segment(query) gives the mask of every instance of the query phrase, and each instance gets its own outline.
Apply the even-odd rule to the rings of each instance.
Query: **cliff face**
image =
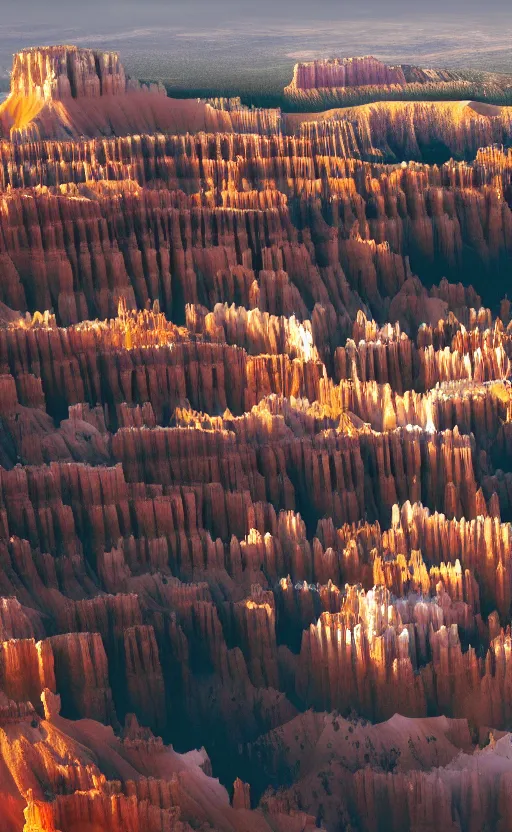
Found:
[[[0,809],[5,832],[185,832],[200,828],[286,832],[310,830],[497,830],[507,829],[511,710],[512,324],[506,290],[512,255],[511,156],[497,147],[476,148],[508,133],[508,117],[457,105],[358,108],[347,118],[303,123],[272,111],[246,111],[239,101],[195,103],[213,118],[206,132],[158,133],[29,142],[17,134],[0,144]],[[15,65],[16,96],[36,103],[51,136],[53,112],[124,114],[124,131],[134,131],[127,100],[164,101],[175,122],[174,104],[156,93],[132,91],[116,58],[62,48],[21,53]],[[386,165],[388,155],[422,158],[438,140],[471,160]]]
[[[412,65],[404,65],[389,66],[371,56],[325,59],[297,63],[294,68],[293,79],[288,89],[305,90],[327,88],[405,85],[414,83],[421,84],[442,84],[462,80],[462,75],[456,71],[425,69]]]
[[[371,56],[366,57],[324,60],[315,61],[307,63],[299,63],[295,65],[292,86],[302,90],[333,87],[347,87],[375,85],[406,84],[406,78],[401,67],[388,66]]]
[[[11,94],[25,97],[34,96],[45,101],[59,101],[70,97],[77,98],[85,97],[96,98],[102,95],[117,95],[126,93],[126,77],[117,53],[103,52],[71,46],[46,47],[26,49],[14,55],[11,79]]]

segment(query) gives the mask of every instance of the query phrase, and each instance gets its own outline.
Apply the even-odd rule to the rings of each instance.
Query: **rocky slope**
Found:
[[[133,92],[116,57],[67,48],[35,49],[16,58],[11,103],[29,99],[41,107],[30,124],[47,124],[49,139],[14,130],[0,144],[0,810],[4,832],[187,832],[191,829],[272,832],[503,831],[509,828],[511,759],[512,325],[508,287],[512,255],[511,152],[487,143],[508,138],[509,115],[462,104],[371,106],[317,121],[243,108],[239,101],[194,102],[220,120],[202,132],[136,126],[126,101],[163,101],[173,125],[175,103],[156,92]],[[110,135],[60,139],[61,114],[87,103],[109,116]],[[467,161],[422,162],[438,141]],[[117,100],[126,117],[121,131],[114,128]],[[418,160],[386,165],[389,155]]]

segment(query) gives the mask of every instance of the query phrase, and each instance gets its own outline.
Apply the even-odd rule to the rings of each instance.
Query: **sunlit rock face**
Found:
[[[0,730],[0,825],[2,832],[245,832],[389,832],[505,832],[511,813],[512,412],[510,279],[512,240],[510,153],[495,145],[510,138],[509,109],[470,101],[376,103],[313,116],[244,108],[239,99],[179,102],[127,80],[116,54],[49,46],[15,55],[11,95],[0,111]],[[367,58],[316,65],[314,80],[378,85],[451,82]]]
[[[405,85],[406,81],[405,74],[400,66],[392,67],[370,56],[365,57],[343,59],[321,60],[305,63],[299,63],[295,65],[292,85],[303,90],[320,88],[341,87],[352,87],[374,85],[387,85],[394,84]]]
[[[99,51],[68,46],[53,46],[38,48],[26,49],[14,55],[13,66],[11,77],[11,92],[16,95],[25,96],[33,95],[46,101],[86,97],[96,97],[113,94],[124,94],[126,90],[126,77],[117,53]]]

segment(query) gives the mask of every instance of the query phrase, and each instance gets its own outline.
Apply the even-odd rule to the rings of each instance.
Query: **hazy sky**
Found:
[[[413,61],[434,66],[462,66],[512,72],[512,2],[489,0],[426,0],[420,5],[416,0],[235,0],[32,0],[0,0],[0,76],[7,78],[13,52],[28,45],[68,42],[119,51],[130,73],[139,77],[162,79],[178,87],[260,83],[262,79],[277,87],[291,78],[291,68],[296,60],[335,55],[373,54],[386,60]]]

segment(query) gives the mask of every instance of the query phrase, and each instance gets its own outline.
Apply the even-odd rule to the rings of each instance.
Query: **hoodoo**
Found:
[[[508,290],[512,265],[512,109],[471,99],[379,101],[309,113],[245,108],[240,99],[176,100],[127,78],[117,54],[62,46],[25,50],[15,56],[9,97],[0,107],[0,725],[0,832],[314,832],[506,832],[512,815],[512,639],[512,320]],[[457,79],[366,58],[298,65],[293,84],[295,100],[312,100],[326,89],[347,90],[458,83]]]

